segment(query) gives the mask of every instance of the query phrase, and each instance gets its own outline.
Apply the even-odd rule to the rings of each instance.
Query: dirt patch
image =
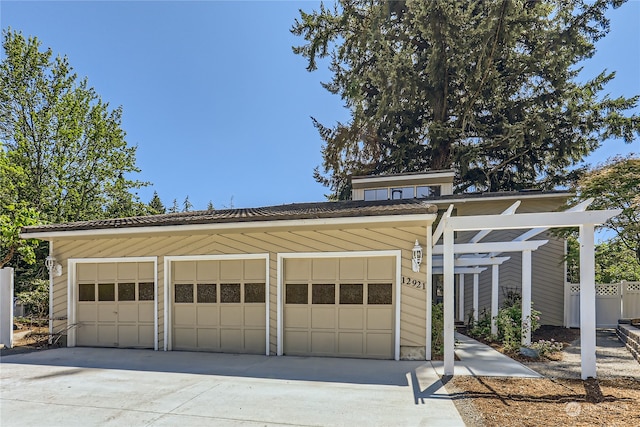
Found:
[[[3,355],[30,352],[50,348],[49,341],[49,331],[47,326],[42,326],[26,323],[16,323],[17,329],[14,330],[14,337],[13,348],[2,348],[0,351],[0,355],[5,356]]]
[[[446,386],[460,411],[466,424],[473,426],[492,425],[513,426],[567,425],[580,426],[590,426],[595,425],[618,426],[640,425],[640,379],[595,380],[547,379],[498,378],[459,376],[452,379]],[[472,403],[473,410],[469,412],[468,403]]]

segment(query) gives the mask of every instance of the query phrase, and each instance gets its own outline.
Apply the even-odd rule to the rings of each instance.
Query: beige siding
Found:
[[[269,253],[270,305],[270,350],[273,355],[276,351],[277,289],[277,253],[306,252],[378,251],[402,249],[402,275],[425,282],[424,265],[421,273],[413,273],[411,269],[411,250],[417,238],[424,248],[426,228],[417,226],[411,227],[376,227],[357,227],[338,229],[325,228],[320,230],[304,229],[225,233],[203,233],[199,234],[126,236],[114,238],[78,239],[59,239],[54,241],[55,257],[65,266],[63,276],[56,278],[54,290],[54,315],[65,320],[56,321],[56,328],[66,328],[67,304],[67,274],[66,261],[70,258],[96,258],[158,256],[158,331],[159,349],[164,347],[164,256]],[[425,290],[402,286],[401,297],[401,308],[400,341],[401,345],[416,346],[425,345]]]

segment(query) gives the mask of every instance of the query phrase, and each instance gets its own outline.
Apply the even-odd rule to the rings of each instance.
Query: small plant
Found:
[[[541,357],[545,356],[545,355],[557,352],[562,351],[564,345],[560,342],[556,342],[553,338],[550,341],[546,340],[540,340],[531,344],[529,348],[536,350]]]
[[[47,280],[39,279],[34,279],[31,283],[31,289],[21,292],[16,295],[19,300],[25,305],[27,312],[31,317],[35,317],[37,319],[43,319],[48,317],[49,303],[49,283]]]
[[[491,317],[489,313],[485,307],[480,313],[478,321],[469,321],[469,334],[473,337],[479,338],[488,341],[495,341],[495,337],[491,334]]]

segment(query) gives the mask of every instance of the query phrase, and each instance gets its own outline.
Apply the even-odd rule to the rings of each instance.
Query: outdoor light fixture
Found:
[[[417,239],[416,241],[412,251],[412,268],[413,272],[419,272],[420,270],[420,265],[422,261],[422,249]]]
[[[62,265],[56,263],[56,258],[52,256],[48,256],[45,261],[45,265],[49,271],[51,273],[57,277],[58,277],[62,275]]]

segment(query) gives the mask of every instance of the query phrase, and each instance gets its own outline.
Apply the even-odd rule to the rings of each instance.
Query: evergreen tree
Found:
[[[578,82],[579,63],[594,55],[596,42],[610,30],[605,10],[625,3],[619,0],[571,1],[540,0],[430,1],[339,0],[333,9],[321,5],[319,10],[307,13],[302,10],[291,31],[307,42],[294,48],[294,52],[307,58],[309,71],[316,69],[318,59],[329,57],[333,79],[322,85],[331,93],[341,96],[351,114],[349,122],[330,127],[313,120],[324,142],[322,167],[315,170],[315,179],[331,188],[334,197],[347,198],[350,194],[349,177],[354,174],[381,174],[458,168],[457,190],[514,190],[534,186],[548,189],[566,181],[569,169],[608,138],[617,137],[629,142],[640,133],[640,116],[627,113],[637,105],[638,96],[612,98],[603,92],[605,86],[616,74],[604,71],[585,83]]]
[[[215,209],[215,208],[211,200],[208,202],[207,209],[209,211],[214,211]]]
[[[179,205],[178,204],[177,199],[174,198],[172,204],[172,206],[168,209],[168,213],[176,213],[180,211],[179,209]]]
[[[193,206],[189,199],[189,198],[188,194],[183,202],[183,207],[182,211],[185,212],[189,212],[192,210]]]
[[[158,195],[157,191],[154,191],[154,192],[153,196],[148,205],[151,214],[162,214],[166,213],[166,209]]]

